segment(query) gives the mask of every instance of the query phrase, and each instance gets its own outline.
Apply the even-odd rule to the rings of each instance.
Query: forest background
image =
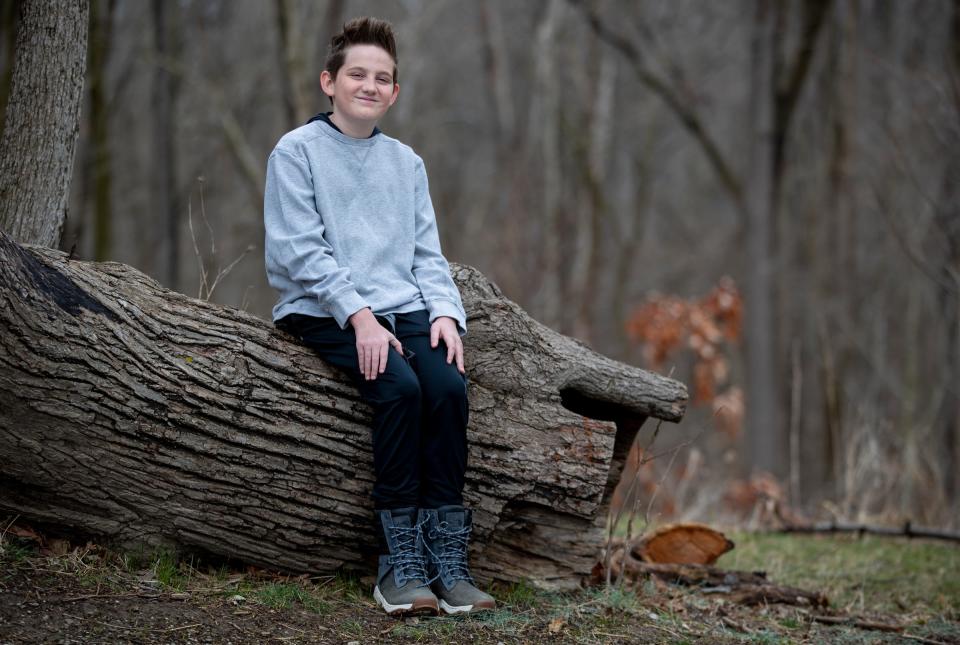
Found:
[[[681,449],[668,460],[643,461],[648,482],[665,482],[657,512],[705,519],[751,507],[760,492],[813,515],[894,523],[908,520],[950,528],[960,522],[960,158],[960,0],[530,1],[91,0],[87,80],[63,249],[81,258],[129,263],[173,289],[269,318],[274,299],[263,269],[262,199],[266,158],[280,136],[330,106],[317,85],[330,35],[351,16],[375,15],[392,21],[398,32],[400,97],[380,128],[412,146],[425,159],[446,258],[479,268],[534,317],[614,358],[669,373],[690,384],[694,402],[683,424],[662,428],[660,441]],[[7,1],[0,10],[0,115],[10,88],[19,2]]]

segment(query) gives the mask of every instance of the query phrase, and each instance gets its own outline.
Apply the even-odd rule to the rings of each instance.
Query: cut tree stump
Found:
[[[711,565],[722,555],[734,548],[734,544],[723,533],[703,524],[690,522],[664,525],[645,534],[631,547],[631,551],[637,555],[642,561],[650,563],[679,564],[696,564]]]
[[[371,412],[348,379],[268,322],[242,311],[197,300],[169,290],[124,264],[71,261],[61,251],[21,246],[0,234],[0,508],[46,527],[109,541],[120,546],[162,546],[227,557],[274,570],[327,574],[339,569],[368,571],[376,548],[370,500],[373,473],[369,421]],[[536,322],[474,268],[452,266],[469,317],[465,348],[470,394],[469,459],[464,502],[474,509],[473,572],[483,581],[527,581],[542,588],[571,589],[589,575],[602,546],[609,500],[631,443],[646,417],[679,421],[688,395],[682,383],[602,357],[582,344]]]
[[[648,544],[646,537],[630,543],[618,537],[609,541],[603,561],[596,563],[589,583],[596,585],[608,580],[632,588],[639,588],[644,579],[653,578],[663,582],[701,588],[702,593],[720,594],[729,601],[747,605],[758,605],[778,603],[823,608],[829,605],[829,599],[822,593],[776,584],[768,580],[764,571],[749,572],[723,569],[702,563],[673,561],[667,562],[648,561],[652,554],[644,550]],[[694,559],[703,559],[705,546],[712,559],[733,547],[733,543],[726,540],[722,534],[704,526],[695,531],[690,531],[695,525],[677,525],[652,532],[648,537],[675,539],[682,544],[687,540],[684,534],[694,535],[693,540],[698,543],[696,547],[666,548],[663,554],[672,559],[682,555],[684,551]],[[717,534],[708,537],[709,531]]]

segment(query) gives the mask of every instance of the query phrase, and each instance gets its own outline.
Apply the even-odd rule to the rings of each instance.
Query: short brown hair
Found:
[[[387,21],[369,17],[359,17],[351,20],[344,24],[341,32],[332,37],[330,43],[324,69],[335,79],[338,72],[344,63],[346,51],[351,45],[366,44],[378,46],[387,52],[394,59],[393,82],[398,83],[396,42],[392,25]]]

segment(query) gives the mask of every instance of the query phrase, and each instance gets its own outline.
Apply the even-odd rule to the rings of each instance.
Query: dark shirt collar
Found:
[[[307,122],[308,124],[319,120],[328,124],[338,132],[344,134],[341,129],[334,124],[329,118],[332,112],[321,112],[314,116]],[[375,126],[369,138],[375,136],[381,132],[378,127]]]

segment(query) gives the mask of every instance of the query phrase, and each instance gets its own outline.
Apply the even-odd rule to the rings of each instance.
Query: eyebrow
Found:
[[[360,66],[355,66],[350,67],[345,70],[348,72],[355,71],[368,72],[367,68]],[[378,74],[384,74],[392,79],[393,75],[391,71],[383,70],[377,70],[373,73]]]

